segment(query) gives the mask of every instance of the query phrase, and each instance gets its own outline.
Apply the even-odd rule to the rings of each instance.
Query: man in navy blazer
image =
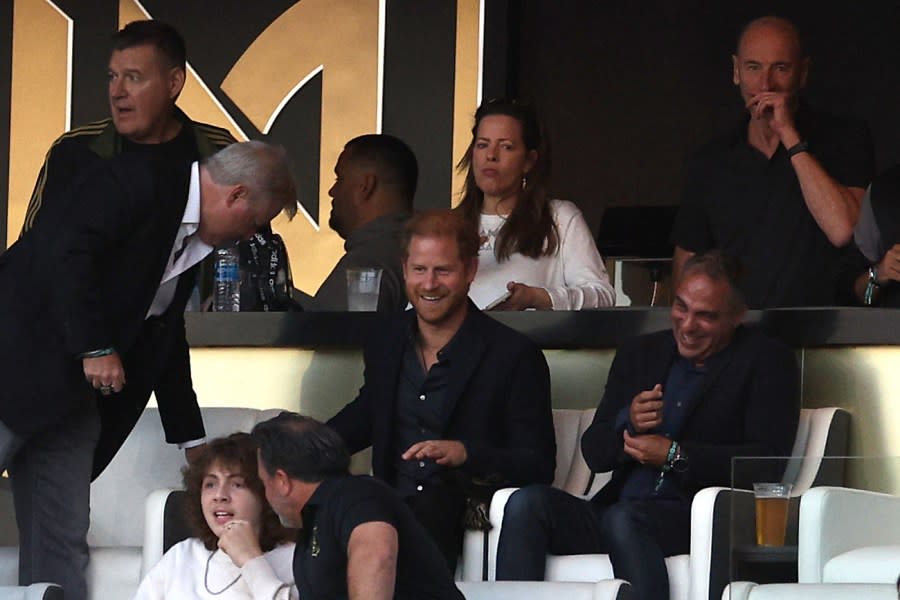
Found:
[[[792,350],[758,331],[740,326],[746,307],[736,286],[734,264],[717,252],[695,255],[686,262],[671,311],[672,330],[641,336],[619,349],[610,370],[603,398],[581,444],[584,458],[594,473],[612,471],[612,480],[588,502],[547,486],[531,486],[513,493],[505,508],[497,559],[497,579],[543,580],[547,554],[609,553],[616,577],[631,581],[638,598],[645,600],[669,599],[668,578],[664,557],[689,552],[691,500],[702,486],[732,486],[731,458],[790,455],[799,418],[799,369]]]
[[[404,499],[435,540],[453,570],[462,544],[467,497],[487,498],[498,487],[552,482],[555,462],[555,441],[551,411],[549,371],[542,352],[526,337],[483,314],[468,300],[468,290],[477,270],[478,233],[450,209],[423,212],[408,223],[405,233],[403,270],[407,295],[414,309],[385,321],[371,336],[364,352],[365,380],[358,397],[328,422],[342,437],[352,453],[373,446],[372,473],[390,484]]]
[[[105,428],[123,426],[128,431],[155,390],[167,438],[171,444],[204,437],[204,429],[191,380],[183,313],[193,282],[197,264],[216,246],[247,238],[281,211],[296,212],[296,190],[283,150],[258,142],[231,145],[199,164],[173,168],[170,162],[128,154],[94,164],[72,190],[43,207],[41,219],[0,257],[0,401],[0,470],[9,466],[20,535],[20,584],[44,581],[62,584],[67,600],[86,598],[84,571],[88,561],[89,490],[95,446]],[[121,424],[97,410],[103,397],[112,405],[118,397],[125,405]]]

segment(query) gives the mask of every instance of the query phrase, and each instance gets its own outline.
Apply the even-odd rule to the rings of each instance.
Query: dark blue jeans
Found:
[[[620,501],[609,506],[579,499],[563,491],[543,485],[532,485],[517,491],[510,498],[505,508],[497,556],[496,579],[501,580],[543,580],[547,554],[559,555],[609,553],[615,576],[631,582],[638,600],[657,600],[669,598],[668,577],[664,557],[690,552],[690,503],[676,500]]]

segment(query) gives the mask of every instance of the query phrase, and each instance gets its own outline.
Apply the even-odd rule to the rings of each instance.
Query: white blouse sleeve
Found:
[[[613,306],[615,302],[615,291],[610,283],[606,269],[587,224],[580,210],[573,203],[562,201],[553,201],[556,205],[560,242],[558,257],[562,264],[564,282],[563,286],[546,288],[551,298],[553,310],[579,310]]]

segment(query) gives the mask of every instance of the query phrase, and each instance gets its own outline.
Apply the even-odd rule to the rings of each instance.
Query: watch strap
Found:
[[[801,141],[787,149],[787,156],[790,158],[798,154],[809,151],[809,146],[807,141]]]

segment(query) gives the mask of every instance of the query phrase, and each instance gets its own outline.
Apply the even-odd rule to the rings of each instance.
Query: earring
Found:
[[[525,176],[523,176],[521,182],[521,186],[523,190],[526,188],[527,182],[527,177]]]

